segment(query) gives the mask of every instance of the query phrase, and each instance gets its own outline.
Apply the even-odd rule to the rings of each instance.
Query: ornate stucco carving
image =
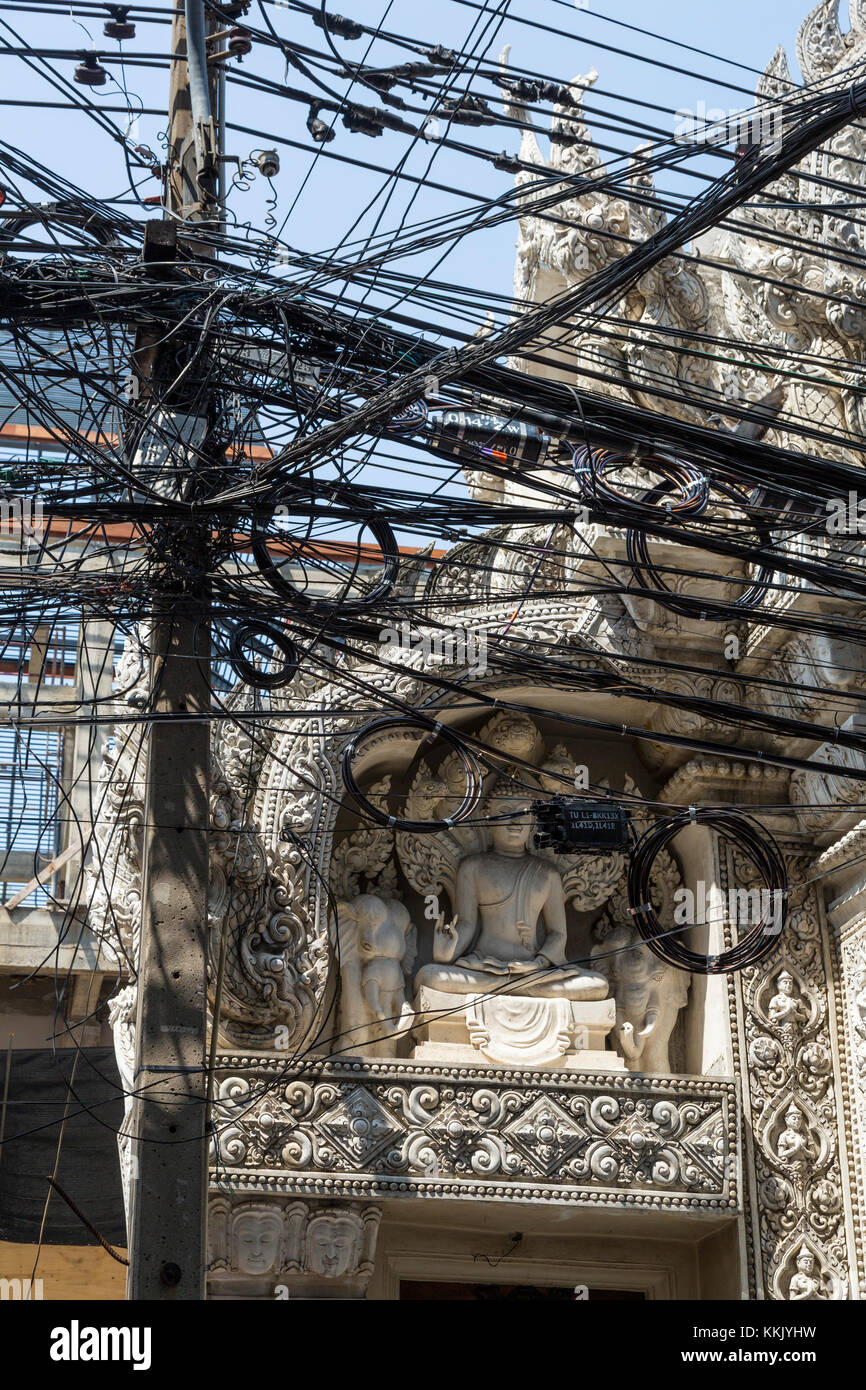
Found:
[[[221,1032],[228,1038],[247,1045],[274,1046],[275,1030],[280,1026],[296,1037],[311,1026],[329,965],[326,932],[310,920],[302,882],[297,873],[304,860],[299,849],[289,845],[280,855],[266,849],[257,830],[225,782],[219,780],[211,801],[213,833],[211,841],[209,900],[211,985],[215,981],[222,934],[226,937],[226,959],[221,1012]]]
[[[344,1202],[311,1202],[273,1197],[251,1200],[224,1192],[210,1197],[208,1219],[210,1296],[252,1296],[264,1294],[271,1297],[361,1297],[372,1272],[381,1208],[371,1204]]]
[[[403,1036],[412,1022],[413,1012],[408,998],[416,952],[417,933],[406,908],[397,899],[384,899],[372,894],[363,894],[337,905],[341,996],[340,1007],[340,1047],[370,1055],[394,1056],[397,1039]]]
[[[838,966],[837,972],[840,1019],[840,1044],[842,1079],[842,1103],[844,1107],[846,1142],[849,1150],[851,1169],[850,1192],[861,1290],[866,1284],[866,1212],[864,1208],[864,1176],[866,1172],[866,920],[858,913],[846,921],[835,938],[833,957]]]
[[[748,1082],[757,1190],[757,1223],[755,1242],[759,1273],[768,1298],[788,1298],[802,1248],[811,1252],[819,1298],[851,1298],[850,1257],[846,1227],[840,1132],[839,1083],[834,1057],[825,950],[820,908],[813,888],[799,888],[792,891],[787,923],[778,949],[765,961],[742,972],[740,984],[743,999]],[[807,877],[808,860],[802,855],[790,860],[789,872],[794,883]],[[748,865],[736,859],[736,882],[748,882]]]
[[[790,800],[797,808],[797,816],[804,828],[822,835],[839,832],[856,824],[866,788],[866,757],[856,749],[840,747],[827,743],[820,746],[815,755],[820,762],[863,772],[863,780],[836,776],[826,772],[799,770],[792,772],[790,786]]]
[[[734,1083],[722,1079],[648,1078],[621,1073],[572,1076],[557,1073],[453,1068],[404,1062],[321,1062],[293,1077],[274,1059],[223,1056],[216,1123],[221,1187],[235,1192],[354,1196],[391,1195],[595,1204],[726,1213],[737,1212],[740,1200],[740,1163]]]
[[[228,699],[227,708],[243,717],[217,724],[212,741],[209,897],[209,985],[213,991],[222,933],[227,944],[220,1029],[228,1040],[271,1047],[277,1026],[298,1034],[310,1024],[319,996],[316,991],[326,970],[325,931],[310,923],[297,869],[302,857],[297,847],[266,847],[249,812],[250,790],[264,758],[250,693],[240,686]],[[100,773],[100,806],[86,872],[89,885],[89,924],[125,976],[134,980],[138,961],[141,914],[141,866],[145,787],[144,725],[123,723],[124,712],[145,708],[148,702],[148,671],[143,657],[144,633],[128,640],[115,677],[118,722]],[[134,992],[117,1015],[118,1054],[121,1067],[134,1025]]]
[[[364,824],[344,835],[335,846],[330,861],[330,882],[333,893],[340,899],[350,900],[360,895],[362,878],[367,891],[388,887],[387,897],[399,897],[396,884],[391,882],[393,875],[387,877],[383,883],[378,880],[391,862],[394,849],[394,830],[372,824]],[[372,803],[384,809],[392,778],[386,777],[369,787],[367,794]]]
[[[462,858],[489,848],[489,836],[483,827],[453,828],[433,836],[398,830],[396,837],[397,854],[403,871],[412,887],[421,895],[445,893],[453,907],[457,868]],[[506,757],[517,757],[536,765],[538,786],[562,794],[574,779],[575,763],[561,744],[548,752],[535,724],[526,716],[504,712],[494,716],[479,732],[479,738]],[[625,867],[625,854],[619,853],[596,855],[558,855],[550,850],[540,850],[538,855],[554,865],[562,876],[564,899],[579,911],[590,911],[604,904],[621,880]],[[406,802],[405,816],[414,820],[432,819],[445,814],[462,784],[462,774],[457,757],[448,757],[434,777],[426,763],[421,762]],[[484,781],[485,794],[491,789],[497,774],[491,772]],[[638,790],[629,778],[623,788],[627,793]]]
[[[307,1034],[323,1005],[333,971],[334,945],[323,881],[328,877],[345,901],[362,887],[389,901],[400,894],[395,874],[398,859],[411,884],[424,892],[448,891],[457,859],[474,847],[467,842],[451,846],[446,836],[428,837],[414,869],[412,848],[404,838],[395,859],[390,831],[351,829],[330,857],[341,786],[339,762],[345,737],[367,718],[362,710],[346,710],[342,685],[323,685],[316,690],[325,718],[285,717],[263,754],[255,730],[255,711],[248,708],[249,692],[236,691],[239,716],[242,708],[254,727],[230,737],[231,720],[214,740],[211,801],[210,976],[213,988],[222,936],[227,944],[220,1025],[221,1036],[242,1046],[274,1047],[278,1032],[287,1051]],[[134,974],[140,913],[140,828],[143,811],[143,764],[139,735],[120,724],[104,772],[109,813],[97,835],[91,867],[93,924],[115,947],[129,973]],[[559,858],[566,898],[580,911],[602,905],[623,876],[623,856]],[[372,687],[413,704],[425,689],[413,674],[372,666],[362,673]],[[409,761],[416,740],[399,732],[371,741],[370,756]],[[503,752],[522,749],[519,719],[496,715],[485,732],[501,742]],[[439,781],[457,776],[446,760],[425,792],[422,770],[408,800],[436,804]],[[540,782],[554,786],[554,757],[532,729]],[[421,864],[437,844],[442,867]],[[373,795],[387,795],[387,778],[373,786]],[[253,796],[249,782],[259,769]],[[534,620],[531,603],[523,620]]]
[[[703,757],[691,759],[674,773],[659,794],[660,800],[674,804],[687,804],[699,800],[716,800],[774,804],[785,801],[790,773],[782,768],[718,758]]]
[[[825,427],[828,437],[809,441],[812,451],[859,463],[859,453],[843,448],[846,433],[862,438],[865,422],[861,380],[866,312],[866,276],[861,272],[865,234],[846,206],[846,187],[861,185],[866,140],[859,125],[853,122],[737,213],[747,230],[715,229],[649,270],[613,309],[618,321],[616,339],[593,333],[591,318],[578,316],[566,336],[558,329],[556,345],[546,343],[543,361],[522,368],[571,381],[585,379],[595,392],[631,399],[655,410],[731,429],[738,421],[718,401],[740,410],[771,402],[781,420],[768,433],[772,443],[801,448],[800,437],[783,423],[787,414]],[[657,231],[665,219],[639,149],[627,174],[614,176],[597,149],[583,110],[596,77],[595,72],[560,87],[549,131],[549,153],[544,155],[537,130],[523,130],[516,184],[520,217],[514,284],[515,304],[529,308],[583,281]],[[849,0],[849,32],[840,30],[837,0],[823,0],[805,17],[796,42],[803,82],[843,81],[866,52],[866,16],[861,0]],[[778,49],[757,84],[757,102],[766,115],[796,101],[802,89],[793,81],[784,52]],[[683,630],[683,621],[646,601],[627,602],[645,635],[664,643]],[[580,173],[599,185],[562,200],[553,219],[538,204],[553,175]],[[521,102],[533,100],[533,92],[509,75],[506,50],[501,60],[501,84],[512,115],[531,125],[533,118]],[[694,331],[749,344],[749,354],[709,356],[694,350]],[[785,640],[782,632],[742,633],[750,652],[763,652]],[[788,576],[789,591],[774,600],[781,609],[800,605],[802,581]],[[502,494],[503,481],[474,472],[474,483]],[[704,389],[708,404],[703,409],[685,400]],[[810,704],[806,693],[792,701]]]

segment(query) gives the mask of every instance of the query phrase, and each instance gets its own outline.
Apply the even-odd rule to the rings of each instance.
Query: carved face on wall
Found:
[[[814,1268],[814,1257],[808,1249],[801,1249],[796,1262],[798,1271],[808,1275],[812,1275]]]
[[[531,760],[538,737],[538,732],[530,717],[515,712],[504,716],[498,721],[490,736],[491,740],[495,747],[512,756]]]
[[[233,1231],[236,1263],[241,1272],[248,1274],[262,1274],[271,1272],[278,1263],[282,1230],[282,1220],[277,1212],[244,1212],[235,1219]]]
[[[777,981],[777,985],[779,993],[789,996],[793,996],[794,990],[794,980],[788,971],[782,971],[778,977]]]
[[[323,1214],[314,1218],[309,1224],[307,1234],[307,1255],[306,1264],[309,1272],[336,1279],[346,1274],[355,1263],[361,1233],[360,1224],[350,1216],[337,1217]]]

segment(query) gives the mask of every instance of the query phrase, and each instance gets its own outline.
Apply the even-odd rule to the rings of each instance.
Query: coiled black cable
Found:
[[[297,673],[300,663],[300,656],[294,644],[275,625],[259,620],[255,620],[239,625],[232,633],[230,641],[230,664],[239,678],[252,687],[264,689],[275,689],[289,683]],[[259,639],[263,637],[271,642],[276,650],[282,653],[284,660],[282,664],[268,672],[261,671],[246,655],[245,648],[252,639]]]
[[[375,606],[389,596],[397,579],[400,555],[397,541],[389,523],[382,516],[358,514],[344,519],[353,520],[372,533],[380,549],[382,558],[380,576],[359,594],[351,597],[346,591],[332,595],[308,593],[292,582],[283,569],[290,557],[275,560],[269,549],[269,543],[293,544],[287,535],[284,542],[277,531],[269,530],[270,522],[262,526],[255,517],[251,532],[250,547],[263,578],[281,597],[289,600],[295,607],[317,613],[356,612]],[[295,542],[298,554],[308,562],[316,546],[307,539],[304,543]],[[351,571],[346,577],[347,588],[352,578]],[[333,511],[328,518],[337,520]],[[357,569],[357,560],[351,568]],[[328,548],[335,548],[332,541]]]
[[[573,471],[586,498],[600,505],[613,504],[618,507],[624,506],[639,513],[656,512],[658,503],[672,488],[678,490],[664,502],[663,510],[682,516],[700,514],[706,507],[709,497],[709,484],[705,473],[692,464],[678,458],[651,454],[644,456],[628,454],[615,450],[581,447],[574,450],[572,457]],[[636,498],[633,489],[625,490],[614,485],[609,478],[615,470],[630,467],[645,469],[660,476],[665,480],[663,484]]]
[[[709,975],[739,970],[759,962],[773,951],[784,924],[787,910],[788,877],[783,855],[773,837],[757,822],[742,811],[693,808],[658,822],[645,832],[632,853],[628,877],[628,894],[631,914],[641,938],[655,955],[667,963],[686,971]],[[762,910],[759,920],[734,946],[716,955],[706,956],[691,950],[659,920],[651,897],[651,874],[657,858],[676,835],[691,824],[706,825],[735,844],[756,868],[763,884],[761,895]]]
[[[342,778],[347,791],[365,815],[380,825],[421,833],[436,832],[467,820],[475,813],[482,795],[482,776],[478,763],[461,738],[446,727],[417,711],[410,716],[388,717],[371,722],[358,731],[345,747],[342,757]],[[416,821],[390,816],[366,797],[360,788],[353,772],[353,765],[360,745],[370,737],[387,729],[418,726],[442,739],[458,756],[466,775],[466,792],[456,812],[451,816],[432,821]]]
[[[657,603],[671,611],[687,617],[701,616],[702,599],[675,595],[651,560],[646,532],[637,526],[628,530],[626,537],[627,556],[636,584],[652,593]],[[729,608],[746,610],[758,606],[764,599],[776,574],[772,566],[763,564],[758,569],[752,582],[742,590],[738,597],[730,601]],[[750,525],[758,535],[760,547],[765,549],[773,546],[772,536],[769,526],[762,520],[750,519]],[[743,507],[749,502],[737,488],[714,480],[712,488]],[[668,486],[663,484],[645,495],[644,504],[656,507]],[[677,510],[672,502],[671,511]]]

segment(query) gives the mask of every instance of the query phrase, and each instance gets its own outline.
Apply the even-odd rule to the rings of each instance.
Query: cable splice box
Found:
[[[538,826],[534,841],[537,848],[552,848],[556,854],[586,851],[612,851],[628,849],[629,843],[629,817],[624,805],[602,799],[557,797],[547,801],[536,801],[531,806]]]

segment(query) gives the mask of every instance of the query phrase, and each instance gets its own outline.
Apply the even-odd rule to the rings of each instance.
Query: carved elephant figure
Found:
[[[593,965],[608,977],[616,1003],[615,1035],[621,1052],[629,1069],[647,1074],[666,1074],[670,1072],[669,1042],[680,1010],[686,1003],[691,976],[663,963],[642,943],[636,930],[627,926],[618,926],[592,949]]]
[[[338,904],[337,925],[341,967],[341,1018],[342,1046],[373,1056],[396,1056],[396,1042],[405,1032],[413,1012],[406,998],[407,979],[413,967],[416,950],[416,933],[407,910],[401,902],[371,894],[362,894],[355,898]]]

